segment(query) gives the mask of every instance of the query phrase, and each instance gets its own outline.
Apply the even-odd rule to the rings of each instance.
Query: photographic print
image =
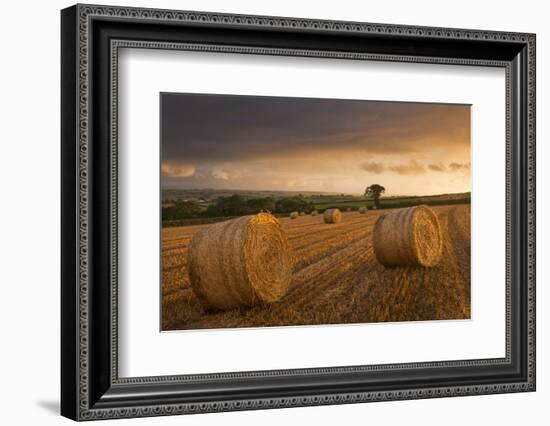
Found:
[[[160,93],[161,182],[161,330],[180,330],[470,319],[470,233],[471,171],[470,105],[409,102],[174,93]]]

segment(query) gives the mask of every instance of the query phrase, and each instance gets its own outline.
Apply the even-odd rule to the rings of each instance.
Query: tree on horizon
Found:
[[[379,206],[379,199],[381,195],[381,194],[385,192],[385,188],[382,186],[378,184],[372,184],[365,189],[364,196],[367,198],[372,198],[374,202],[374,205],[377,209]]]

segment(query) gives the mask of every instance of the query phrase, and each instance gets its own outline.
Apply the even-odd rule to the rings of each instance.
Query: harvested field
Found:
[[[290,245],[294,252],[295,261],[289,290],[282,299],[269,305],[240,308],[218,312],[206,312],[191,288],[186,267],[187,248],[194,233],[207,225],[164,228],[162,232],[162,330],[171,330],[325,324],[460,319],[470,319],[470,205],[433,206],[440,222],[443,244],[441,261],[433,268],[407,267],[386,268],[377,261],[372,247],[372,231],[378,217],[389,210],[370,211],[364,216],[351,211],[342,213],[342,221],[335,224],[324,224],[322,216],[305,216],[297,220],[281,217],[280,222],[287,231]]]

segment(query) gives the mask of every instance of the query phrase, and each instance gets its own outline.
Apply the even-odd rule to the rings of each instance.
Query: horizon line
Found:
[[[229,192],[233,191],[248,192],[282,192],[297,193],[304,192],[302,193],[325,194],[345,195],[356,196],[363,196],[363,194],[361,193],[334,191],[301,190],[289,190],[257,189],[248,189],[226,188],[161,188],[161,191],[171,190],[190,191],[224,191]],[[404,194],[406,193],[398,194],[399,193],[386,195],[384,197],[402,197],[406,196],[423,197],[443,195],[471,194],[471,190],[467,191],[434,193],[432,194]]]

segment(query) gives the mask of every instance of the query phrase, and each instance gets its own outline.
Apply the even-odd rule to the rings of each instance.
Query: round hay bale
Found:
[[[299,215],[299,213],[297,212],[291,212],[289,216],[292,219],[296,219]]]
[[[348,207],[346,210],[347,212],[351,212],[352,209]]]
[[[359,213],[362,214],[366,214],[367,212],[367,207],[365,206],[363,206],[359,208]]]
[[[305,212],[300,211],[299,214],[299,216],[304,216],[305,214]]]
[[[381,216],[377,220],[373,233],[373,240],[374,252],[378,261],[385,266],[416,266],[431,267],[437,264],[441,256],[442,248],[442,239],[439,221],[436,214],[427,206],[421,205],[391,212]]]
[[[335,208],[333,209],[328,209],[324,211],[324,222],[327,223],[337,223],[341,221],[342,217],[342,215],[339,209]]]
[[[204,228],[195,234],[189,246],[187,262],[191,284],[195,293],[205,308],[211,310],[222,310],[275,302],[285,295],[290,283],[292,268],[292,257],[286,233],[276,218],[268,213],[261,213],[216,223]]]
[[[318,215],[318,211],[317,210],[313,210],[311,213],[311,216],[316,216]]]

